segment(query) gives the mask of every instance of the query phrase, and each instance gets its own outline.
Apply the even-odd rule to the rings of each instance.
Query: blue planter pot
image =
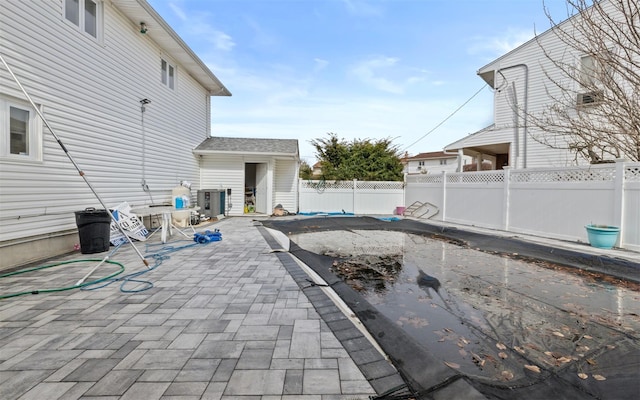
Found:
[[[614,226],[600,225],[594,225],[590,224],[585,226],[587,232],[590,245],[593,247],[604,249],[610,249],[614,246],[617,241],[620,229]]]

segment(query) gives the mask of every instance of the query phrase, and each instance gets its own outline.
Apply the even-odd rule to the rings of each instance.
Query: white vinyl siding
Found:
[[[293,160],[276,160],[275,166],[274,183],[274,201],[273,199],[274,207],[280,203],[286,211],[293,212],[297,212],[297,191],[298,185],[297,166],[297,162]]]
[[[133,206],[170,202],[170,190],[182,181],[199,182],[198,160],[191,151],[205,139],[208,128],[207,91],[190,76],[176,69],[181,84],[174,91],[168,92],[157,77],[160,50],[145,36],[131,28],[131,23],[109,2],[102,3],[104,20],[104,44],[89,40],[80,40],[69,35],[72,25],[61,20],[63,1],[32,2],[6,0],[0,8],[0,40],[3,44],[3,55],[35,102],[42,105],[44,114],[72,156],[109,208],[126,201]],[[76,229],[74,213],[87,207],[102,208],[51,134],[44,132],[42,142],[42,163],[20,163],[0,161],[0,185],[3,189],[0,204],[0,242]],[[25,97],[4,69],[0,67],[0,92],[19,100]],[[153,100],[144,113],[145,151],[143,156],[142,149],[141,98]],[[144,178],[149,188],[149,192],[144,191],[141,184]],[[144,156],[145,176],[141,168]]]

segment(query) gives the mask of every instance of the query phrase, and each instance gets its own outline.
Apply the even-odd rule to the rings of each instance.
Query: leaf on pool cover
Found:
[[[496,347],[501,350],[505,350],[507,348],[504,344],[500,343],[496,343]]]
[[[515,346],[514,349],[515,350],[519,353],[521,354],[525,354],[525,350],[522,348],[518,346]]]
[[[501,375],[505,380],[509,380],[513,379],[514,375],[511,371],[505,370],[506,371],[502,371]]]
[[[524,369],[525,368],[531,371],[538,373],[540,373],[540,368],[538,366],[532,365],[524,365]]]
[[[459,349],[459,354],[464,357],[466,357],[468,353],[463,349]]]
[[[564,356],[559,358],[558,357],[557,361],[563,363],[567,363],[571,361],[571,358],[569,358]]]
[[[553,335],[560,337],[565,337],[565,335],[560,332],[556,331],[552,332]]]
[[[596,365],[597,363],[596,361],[590,358],[586,359],[586,362],[591,365]]]
[[[588,375],[584,373],[580,373],[576,374],[579,375],[577,376],[584,380],[588,378]]]
[[[508,357],[508,355],[504,352],[499,352],[498,355],[501,359],[507,359]]]
[[[450,362],[446,362],[445,360],[444,364],[450,367],[450,368],[459,369],[460,367],[460,365],[456,363]]]
[[[583,337],[586,339],[593,339],[593,337],[589,335],[584,335]]]
[[[483,367],[485,363],[485,360],[478,355],[472,352],[471,351],[472,357],[472,361],[480,367]]]
[[[594,374],[593,377],[595,379],[599,381],[603,381],[607,379],[603,376],[598,374]]]

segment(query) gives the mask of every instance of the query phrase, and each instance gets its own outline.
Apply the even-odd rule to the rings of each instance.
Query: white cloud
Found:
[[[383,15],[383,9],[378,5],[373,5],[370,1],[364,0],[342,0],[349,12],[353,15],[362,17],[379,16]]]
[[[487,37],[479,36],[471,39],[472,45],[468,48],[468,52],[473,55],[485,55],[491,58],[495,58],[507,53],[528,41],[534,37],[534,32],[531,30],[520,30],[508,29],[503,35],[499,36]]]
[[[329,62],[326,60],[318,58],[315,58],[314,61],[315,63],[314,72],[316,72],[320,71],[324,69],[328,66]]]
[[[404,91],[403,87],[383,77],[379,76],[379,71],[382,69],[387,69],[396,65],[398,61],[398,59],[390,57],[378,57],[372,59],[366,60],[352,67],[350,72],[359,80],[367,85],[382,91],[399,94]]]
[[[184,29],[188,34],[196,37],[203,38],[209,43],[213,45],[216,50],[228,51],[232,50],[235,44],[231,36],[214,28],[213,25],[208,22],[208,20],[212,19],[210,13],[199,13],[196,15],[190,15],[175,2],[170,2],[169,6],[173,12],[184,25]]]
[[[172,2],[168,4],[170,5],[169,6],[174,13],[181,21],[185,21],[187,20],[187,16],[186,14],[176,3]]]
[[[400,94],[404,94],[407,89],[420,83],[425,81],[429,72],[423,69],[409,68],[400,65],[399,58],[379,56],[365,60],[351,67],[349,73],[361,82],[375,89],[389,93]]]

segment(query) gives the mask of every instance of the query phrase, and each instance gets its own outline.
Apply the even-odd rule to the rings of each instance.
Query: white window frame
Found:
[[[177,78],[177,68],[174,63],[171,62],[165,58],[161,58],[161,83],[166,86],[170,89],[175,90],[176,86]]]
[[[70,2],[75,0],[63,0],[63,7],[62,16],[65,21],[87,36],[97,40],[101,40],[103,29],[103,0],[76,0],[78,4],[77,7],[77,17],[78,21],[73,21],[67,18],[67,13],[68,9],[71,5]],[[86,6],[89,2],[95,5],[95,35],[87,30]]]
[[[42,124],[35,110],[31,107],[29,103],[12,98],[0,96],[0,158],[4,161],[15,161],[38,162],[42,161],[42,150],[43,146],[42,131]],[[11,140],[10,129],[10,110],[12,107],[29,112],[27,138],[28,143],[27,150],[27,154],[11,154],[10,149]]]

